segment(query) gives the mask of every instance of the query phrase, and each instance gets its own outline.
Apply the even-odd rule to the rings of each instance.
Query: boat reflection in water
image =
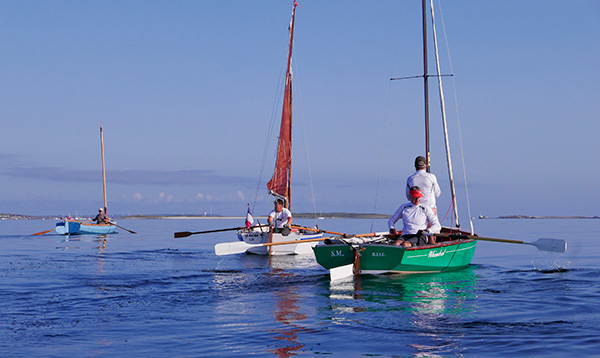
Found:
[[[330,299],[332,299],[333,323],[345,325],[359,325],[396,333],[406,333],[405,337],[413,337],[409,340],[398,340],[398,344],[405,346],[396,348],[404,350],[408,347],[415,350],[417,356],[455,355],[460,356],[464,348],[458,344],[463,334],[460,330],[452,327],[460,326],[460,322],[469,318],[477,308],[475,303],[477,275],[473,272],[477,267],[471,266],[464,269],[442,273],[399,275],[369,275],[357,276],[344,280],[330,282]]]
[[[302,270],[316,267],[314,259],[308,255],[299,255],[295,256],[271,256],[268,260],[268,265],[271,269],[268,275],[275,281],[281,283],[280,288],[274,292],[276,304],[272,313],[275,320],[279,324],[277,328],[268,331],[274,334],[273,338],[281,342],[276,348],[272,348],[267,351],[278,357],[289,357],[297,355],[305,346],[299,337],[301,333],[309,331],[305,322],[309,314],[314,316],[315,312],[310,310],[310,305],[306,305],[306,297],[302,293],[305,279],[311,280],[295,272],[295,270]]]
[[[275,320],[283,326],[269,331],[274,334],[273,338],[282,342],[284,346],[268,349],[269,352],[274,354],[278,357],[289,357],[297,354],[297,351],[303,348],[305,345],[299,342],[298,337],[301,332],[306,330],[306,327],[302,326],[302,322],[307,318],[306,314],[302,312],[299,306],[299,302],[302,298],[298,291],[298,287],[290,286],[275,292],[277,305],[273,313]],[[271,273],[273,277],[283,278],[294,275],[281,269],[274,269]]]
[[[317,314],[314,305],[310,305],[311,288],[316,288],[322,275],[315,270],[315,275],[306,274],[318,266],[310,255],[265,256],[259,255],[242,255],[236,258],[241,270],[230,271],[224,270],[215,271],[213,279],[213,293],[222,299],[218,299],[216,313],[219,317],[219,334],[228,334],[232,330],[246,337],[250,331],[261,337],[269,337],[256,346],[254,340],[242,344],[249,355],[269,353],[277,357],[289,357],[298,355],[306,350],[306,346],[303,342],[303,335],[312,332],[309,321],[313,321]],[[249,319],[240,319],[240,315]]]

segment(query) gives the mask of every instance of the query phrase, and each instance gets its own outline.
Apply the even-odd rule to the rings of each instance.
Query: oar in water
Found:
[[[124,230],[129,232],[133,234],[135,234],[137,233],[133,231],[125,228],[116,224],[117,223],[112,222],[108,223]]]
[[[476,236],[458,235],[440,235],[455,238],[465,238],[483,241],[509,243],[531,245],[542,251],[546,251],[563,253],[566,252],[567,246],[566,241],[561,239],[541,238],[533,242],[527,242],[519,240],[505,239],[493,238]]]
[[[45,231],[32,234],[32,236],[42,235],[56,230],[52,229],[50,230]]]
[[[237,227],[233,228],[230,228],[213,230],[194,232],[185,231],[183,232],[175,232],[174,234],[174,238],[182,238],[197,234],[202,234],[219,232],[228,231],[235,231],[239,230],[246,229],[246,227]],[[269,225],[255,225],[257,226],[252,226],[248,228],[250,229],[258,227],[265,227]]]

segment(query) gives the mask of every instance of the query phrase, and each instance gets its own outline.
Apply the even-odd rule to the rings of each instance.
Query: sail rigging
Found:
[[[291,185],[292,145],[292,71],[291,67],[292,55],[295,13],[297,3],[294,1],[291,20],[289,27],[289,43],[283,105],[275,168],[272,178],[267,184],[268,189],[271,194],[285,199],[285,207],[290,209],[291,205]]]
[[[427,41],[427,0],[422,0],[422,18],[423,40],[423,76],[415,76],[392,78],[390,80],[402,80],[422,77],[424,81],[424,111],[425,133],[425,149],[427,166],[426,169],[430,173],[430,158],[431,154],[430,150],[429,97],[429,88],[428,77],[437,77],[440,97],[440,102],[446,154],[451,193],[452,205],[456,227],[460,227],[453,173],[447,125],[445,104],[441,78],[447,75],[442,75],[440,71],[440,64],[435,23],[433,0],[430,0],[430,7],[432,26],[432,33],[434,44],[436,67],[436,74],[431,76],[428,72],[428,57],[427,50],[428,46]]]
[[[430,6],[432,26],[432,33],[433,37],[435,54],[437,79],[440,98],[440,102],[445,146],[449,179],[450,183],[451,195],[455,219],[456,227],[460,227],[460,224],[458,214],[458,210],[452,165],[448,133],[445,104],[441,73],[436,29],[434,11],[433,0],[430,0]]]

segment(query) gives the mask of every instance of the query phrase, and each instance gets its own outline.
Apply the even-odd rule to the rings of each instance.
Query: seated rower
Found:
[[[96,222],[96,224],[107,224],[109,223],[109,219],[105,214],[103,208],[101,208],[100,207],[99,212],[94,219],[91,220]]]
[[[401,205],[391,217],[388,222],[389,229],[391,234],[396,234],[395,224],[401,217],[403,221],[403,226],[402,235],[395,243],[396,247],[401,245],[404,247],[419,246],[428,244],[435,244],[435,236],[427,236],[423,233],[439,233],[441,226],[437,217],[430,207],[421,204],[422,192],[418,186],[414,186],[410,188],[411,202]]]
[[[285,208],[283,199],[278,198],[274,202],[274,210],[270,214],[268,218],[268,222],[270,226],[273,226],[273,233],[281,233],[287,236],[290,232],[289,226],[292,222],[292,215],[289,209]]]

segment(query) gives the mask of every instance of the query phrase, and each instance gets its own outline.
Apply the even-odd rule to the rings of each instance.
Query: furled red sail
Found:
[[[297,4],[294,0],[294,4],[289,29],[289,45],[287,67],[285,85],[283,106],[277,153],[275,168],[272,179],[266,184],[271,194],[286,198],[286,207],[290,208],[291,188],[291,171],[292,157],[291,153],[292,147],[292,80],[291,59],[292,55],[295,9]]]

